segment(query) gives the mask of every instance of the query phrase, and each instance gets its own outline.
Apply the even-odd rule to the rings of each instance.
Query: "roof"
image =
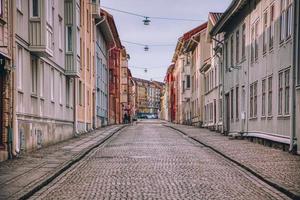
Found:
[[[208,18],[209,16],[209,18],[213,24],[214,25],[220,20],[223,14],[224,13],[214,12],[210,12]]]
[[[227,24],[231,24],[230,23],[233,18],[235,14],[239,12],[241,8],[242,8],[250,1],[246,0],[232,0],[231,4],[229,6],[220,18],[212,29],[210,33],[211,35],[215,35],[220,33],[224,31],[224,26],[225,28]]]
[[[183,41],[186,42],[186,41],[191,39],[194,35],[200,32],[206,28],[207,26],[207,22],[204,23],[197,27],[187,32],[183,35]]]
[[[172,61],[173,62],[175,63],[178,57],[183,51],[188,44],[189,46],[189,43],[191,38],[207,28],[207,22],[204,23],[187,32],[183,34],[183,36],[179,38],[176,46],[175,51],[173,56]]]
[[[122,46],[118,32],[113,16],[105,10],[101,8],[101,11],[100,12],[102,16],[106,16],[109,26],[113,35],[113,37],[117,47],[120,48],[122,48]]]

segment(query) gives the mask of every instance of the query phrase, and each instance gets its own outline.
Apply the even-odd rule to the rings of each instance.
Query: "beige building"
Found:
[[[231,134],[240,133],[247,137],[260,138],[282,144],[292,150],[295,146],[296,142],[295,138],[299,135],[299,128],[295,130],[295,116],[296,112],[293,111],[294,88],[295,82],[294,74],[295,70],[294,55],[294,29],[293,22],[294,18],[293,13],[294,6],[294,1],[290,0],[274,1],[270,0],[250,1],[239,0],[233,2],[214,27],[211,32],[213,36],[224,33],[224,86],[223,100],[224,114],[224,131]]]
[[[74,108],[73,90],[74,86],[74,81],[73,77],[79,74],[79,67],[76,63],[76,50],[81,48],[77,46],[76,37],[76,27],[80,23],[76,21],[79,14],[80,5],[75,1],[46,0],[42,1],[28,0],[17,1],[16,7],[13,10],[16,30],[15,47],[15,55],[14,60],[17,75],[15,80],[16,90],[15,96],[16,108],[14,147],[14,152],[29,151],[69,138],[73,136]]]
[[[127,117],[130,113],[130,108],[129,85],[129,72],[128,65],[129,53],[128,55],[124,46],[121,52],[121,58],[120,77],[120,105],[121,103],[120,112],[120,116],[122,120],[123,123],[125,121],[124,117],[126,113]]]
[[[82,0],[80,3],[80,33],[78,33],[80,36],[80,48],[78,49],[80,56],[80,76],[78,80],[76,80],[77,89],[76,114],[76,131],[77,133],[89,131],[94,128],[96,123],[95,114],[95,75],[96,75],[95,66],[95,18],[100,18],[100,5],[98,1],[93,2]]]
[[[218,35],[218,38],[212,38],[209,33],[216,23],[221,17],[222,13],[209,13],[208,18],[208,23],[206,31],[206,42],[210,47],[208,48],[209,52],[209,58],[205,60],[204,64],[200,67],[200,71],[204,77],[204,116],[203,127],[209,128],[209,129],[221,131],[222,129],[222,102],[221,87],[222,67],[221,62],[222,58],[220,54],[217,49],[218,45],[218,42],[222,40],[221,34]],[[214,51],[217,50],[217,53]]]

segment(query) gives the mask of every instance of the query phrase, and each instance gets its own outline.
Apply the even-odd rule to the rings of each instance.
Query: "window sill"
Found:
[[[55,104],[55,101],[53,100],[50,101],[52,102],[50,103]]]
[[[266,116],[261,116],[261,120],[266,120]]]
[[[17,8],[18,13],[22,15],[24,15],[21,9]]]
[[[274,51],[273,45],[272,47],[269,47],[269,53],[273,53]]]
[[[42,96],[40,96],[40,100],[44,101],[46,99]]]
[[[23,89],[18,89],[18,91],[17,89],[18,93],[23,94],[25,93],[21,90]]]
[[[62,108],[63,104],[62,103],[59,104]]]
[[[0,25],[4,26],[7,22],[1,17],[0,18]]]
[[[272,120],[273,118],[273,116],[268,116],[267,118],[268,120]]]
[[[263,57],[266,57],[267,53],[266,49],[264,52],[263,50]]]
[[[37,94],[32,93],[31,96],[33,98],[38,99],[38,98]]]
[[[248,119],[251,121],[253,121],[257,120],[257,117],[253,117]]]
[[[278,119],[282,119],[283,120],[290,119],[290,115],[281,115],[276,118]]]

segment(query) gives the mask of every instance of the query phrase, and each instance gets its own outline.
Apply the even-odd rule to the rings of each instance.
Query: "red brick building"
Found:
[[[114,38],[114,42],[113,43],[109,45],[109,99],[109,124],[118,124],[120,123],[122,118],[120,115],[120,82],[121,54],[122,46],[116,26],[112,15],[111,15],[107,12],[103,10],[102,10],[105,14],[109,23],[110,29],[112,33]]]

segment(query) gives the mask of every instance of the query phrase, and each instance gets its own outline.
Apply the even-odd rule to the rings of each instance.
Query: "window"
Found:
[[[262,81],[262,114],[261,112],[262,116],[264,116],[266,115],[266,81],[264,78]]]
[[[42,60],[39,67],[39,69],[40,75],[39,73],[40,81],[40,96],[43,97],[44,95],[44,66],[45,64]]]
[[[71,52],[73,47],[72,42],[73,41],[72,38],[72,26],[67,26],[66,29],[66,44],[67,42],[66,47],[67,49],[66,50],[67,52]]]
[[[191,88],[190,87],[190,75],[187,75],[186,77],[187,89]]]
[[[242,29],[242,59],[245,59],[246,55],[245,56],[246,48],[246,26],[247,25],[243,24]]]
[[[234,57],[233,59],[234,49],[234,41],[233,36],[232,34],[230,41],[231,45],[230,43],[230,63],[232,67],[234,65],[233,62]]]
[[[239,87],[236,87],[236,120],[239,120]]]
[[[55,82],[54,77],[55,73],[54,75],[54,70],[52,67],[50,77],[50,95],[51,101],[54,101],[54,94]]]
[[[229,52],[228,47],[228,43],[226,40],[225,45],[225,62],[226,72],[228,68],[228,56]]]
[[[79,99],[78,97],[79,101],[79,105],[83,105],[83,92],[82,83],[83,82],[79,81],[79,88],[78,86],[79,93],[78,91]]]
[[[269,36],[269,49],[272,49],[273,48],[274,38],[274,14],[275,8],[274,10],[274,5],[275,4],[271,5],[270,10],[270,21]]]
[[[288,70],[290,69],[286,70],[284,74],[285,74],[285,115],[289,115],[290,111],[290,70]]]
[[[17,88],[20,90],[22,90],[23,80],[23,52],[22,47],[18,46],[17,49]]]
[[[39,17],[39,0],[32,0],[32,17]]]
[[[231,112],[230,115],[231,113],[231,118],[233,121],[234,117],[234,97],[233,99],[234,95],[234,92],[232,88],[231,91],[231,100],[230,98],[231,102],[231,106],[230,104],[231,109],[230,107]]]
[[[255,24],[255,50],[254,48],[255,60],[259,59],[258,58],[258,45],[259,35],[257,34],[259,34],[258,30],[259,26],[259,19]]]
[[[292,23],[293,19],[293,16],[292,11],[293,13],[292,6],[292,0],[286,0],[287,2],[286,17],[287,17],[286,28],[286,34],[287,38],[291,37],[293,24],[292,25],[293,21]]]
[[[254,50],[255,36],[255,30],[254,26],[252,26],[251,31],[251,62],[254,62]]]
[[[272,116],[272,86],[273,88],[272,83],[272,77],[271,75],[268,79],[268,116]]]
[[[0,17],[3,18],[3,8],[4,10],[3,0],[0,0]]]
[[[280,20],[280,42],[282,42],[285,38],[286,30],[285,32],[286,22],[286,9],[285,11],[286,0],[281,0],[281,4],[280,7],[281,11]]]
[[[239,63],[239,30],[237,30],[236,35],[236,56],[235,54],[236,58],[236,63]]]
[[[263,27],[263,53],[266,53],[267,43],[267,30],[268,14],[266,10],[263,16],[263,24],[264,22]]]
[[[16,6],[19,11],[22,11],[22,0],[16,0]],[[0,2],[0,4],[1,4],[1,3]]]
[[[222,99],[219,99],[219,119],[222,119]]]
[[[59,33],[58,38],[59,36],[58,41],[59,49],[62,50],[62,45],[63,41],[62,37],[63,39],[63,22],[61,17],[59,15],[59,25],[58,29]]]
[[[61,73],[60,75],[59,79],[60,77],[59,90],[59,103],[62,104],[62,100],[63,90],[62,86],[63,88],[63,78]]]
[[[70,87],[71,89],[70,84],[70,78],[67,78],[66,76],[66,106],[70,106]]]
[[[31,60],[31,80],[32,78],[31,85],[31,90],[32,94],[38,95],[37,94],[37,76],[38,78],[37,69],[38,62],[37,58],[32,57]]]
[[[86,55],[87,63],[87,69],[89,72],[90,62],[90,55],[89,48],[87,48],[87,57]]]
[[[47,9],[47,21],[50,26],[53,27],[53,15],[54,9],[53,4],[53,0],[47,0],[46,4],[47,8],[46,11]]]
[[[256,82],[250,85],[250,118],[258,117],[257,116],[257,82]]]
[[[278,82],[279,80],[278,87],[278,115],[282,115],[282,111],[283,99],[283,72],[281,72],[279,73]]]

